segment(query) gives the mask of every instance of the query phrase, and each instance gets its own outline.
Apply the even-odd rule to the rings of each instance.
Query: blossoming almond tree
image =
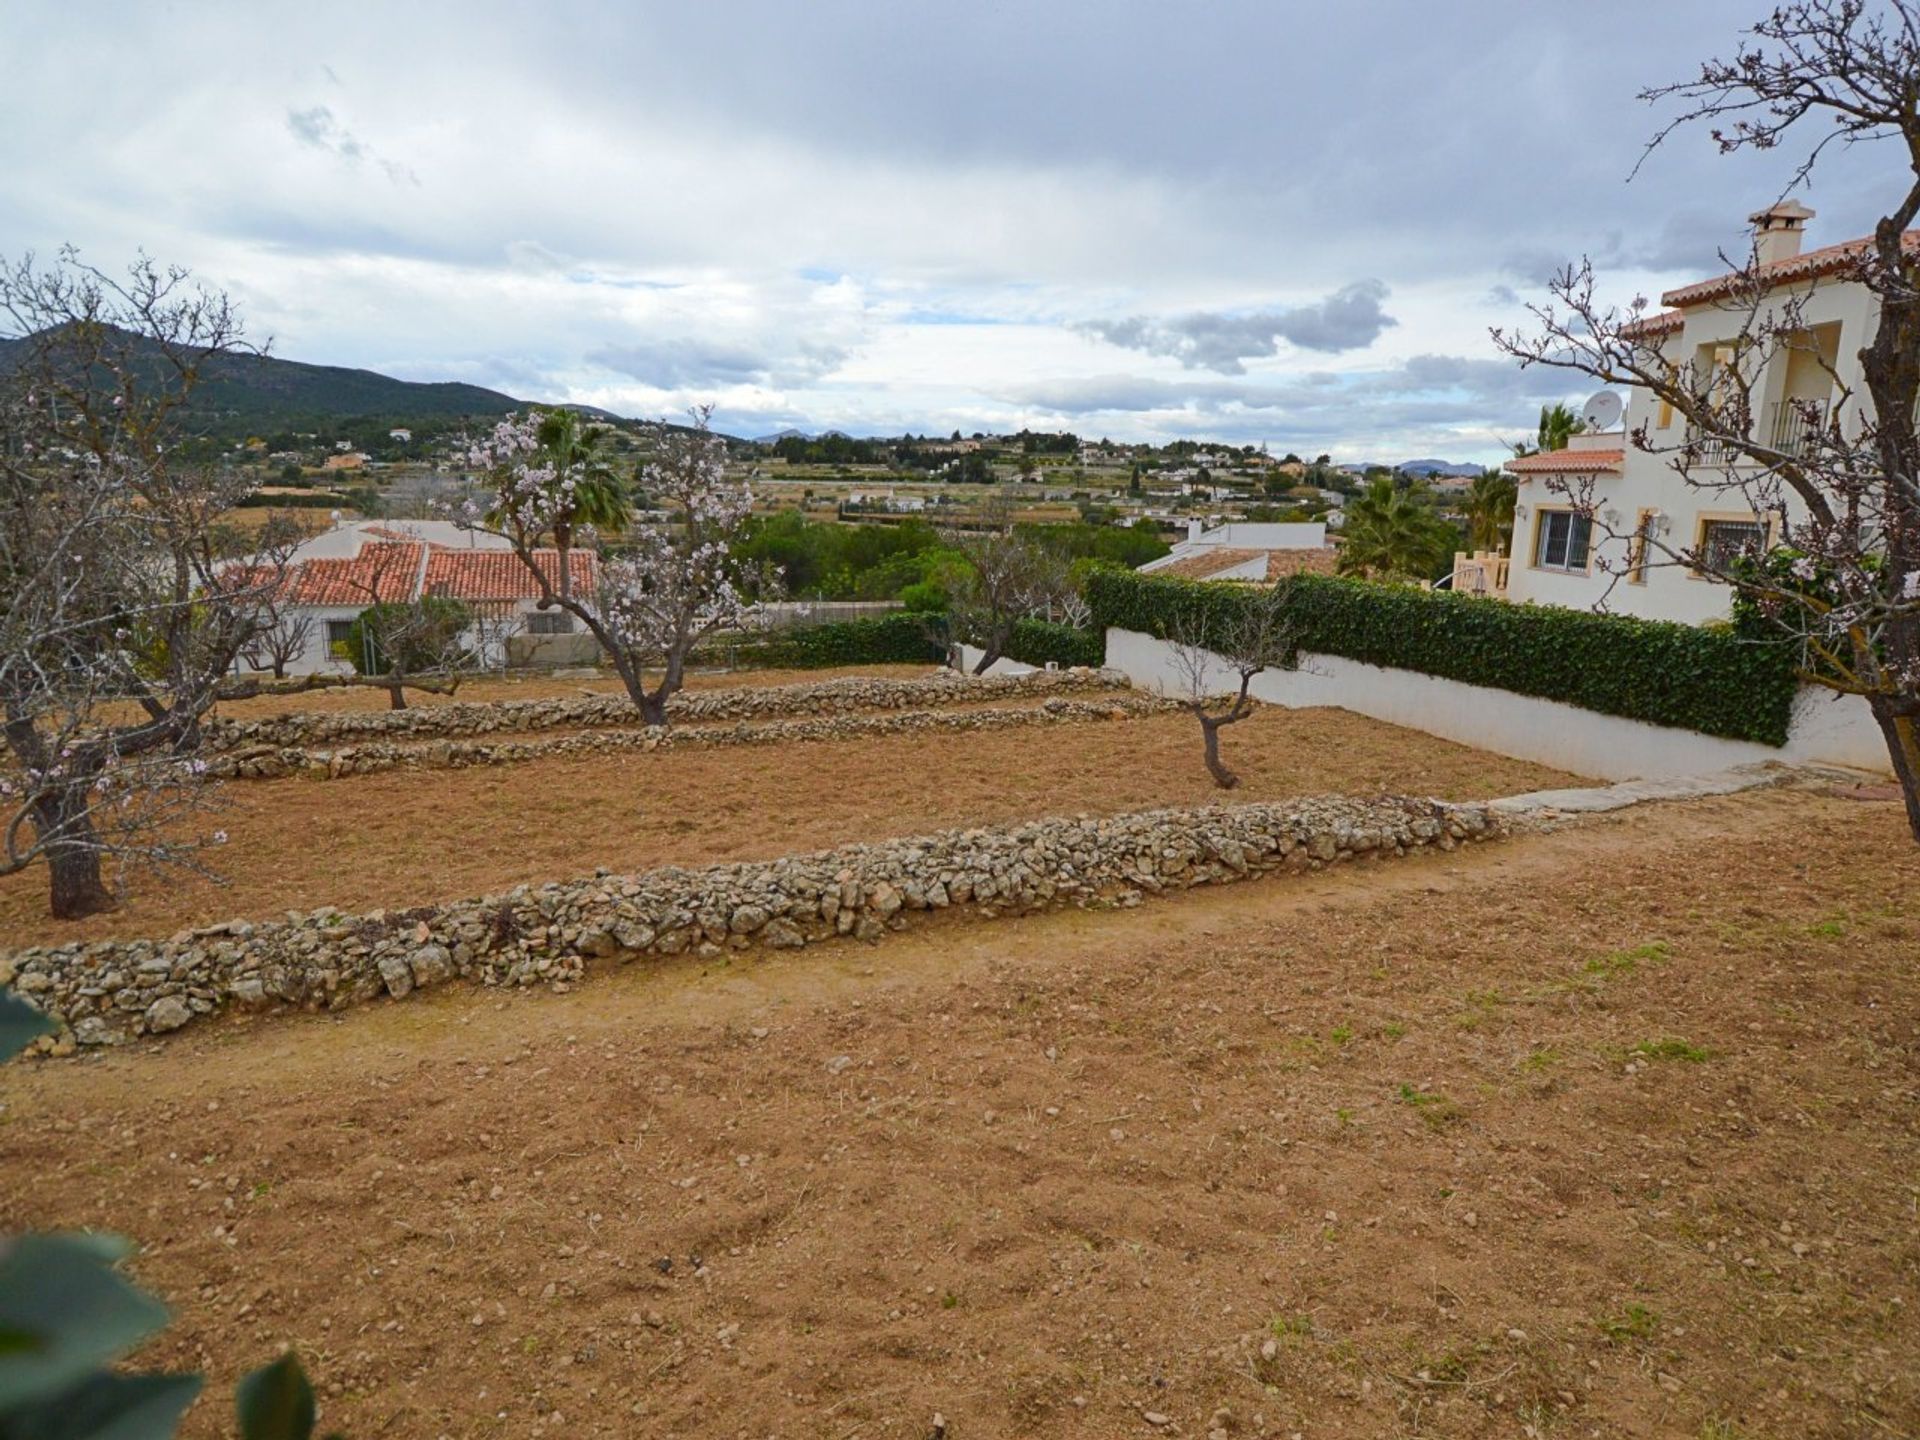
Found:
[[[1756,252],[1729,277],[1720,306],[1724,339],[1710,364],[1666,355],[1644,299],[1621,310],[1598,299],[1592,266],[1585,261],[1559,275],[1530,335],[1494,331],[1494,342],[1524,365],[1546,365],[1637,387],[1685,421],[1684,438],[1662,443],[1643,422],[1630,439],[1639,450],[1660,454],[1689,486],[1739,501],[1768,527],[1767,550],[1671,543],[1653,526],[1618,535],[1591,483],[1556,483],[1601,536],[1627,541],[1620,557],[1596,562],[1615,579],[1664,563],[1734,588],[1736,612],[1771,628],[1798,647],[1805,681],[1865,699],[1885,738],[1914,838],[1920,842],[1920,317],[1920,61],[1920,5],[1913,0],[1798,0],[1757,23],[1731,60],[1705,62],[1696,78],[1645,92],[1643,98],[1682,106],[1648,150],[1687,125],[1705,123],[1723,153],[1805,144],[1793,185],[1804,182],[1829,144],[1887,143],[1903,164],[1888,171],[1885,207],[1870,239],[1838,263],[1837,282],[1861,285],[1874,300],[1875,318],[1858,354],[1858,385],[1808,342],[1805,291],[1781,293]],[[1824,372],[1827,402],[1797,402],[1765,424],[1764,379],[1791,358]]]
[[[200,843],[178,823],[179,814],[207,797],[198,774],[199,721],[213,703],[222,678],[266,624],[267,600],[284,573],[285,554],[255,552],[239,567],[222,549],[220,520],[241,497],[247,482],[176,458],[180,413],[212,362],[244,345],[227,297],[194,287],[185,273],[140,260],[119,278],[85,265],[71,249],[45,268],[29,257],[0,269],[0,329],[8,330],[0,388],[0,779],[0,875],[46,865],[52,915],[75,919],[115,904],[102,873],[103,858],[192,864]]]
[[[461,523],[505,537],[540,589],[539,607],[561,609],[577,618],[599,643],[646,723],[665,726],[667,700],[682,687],[687,657],[699,642],[716,631],[750,624],[759,601],[770,594],[775,577],[748,573],[731,551],[752,508],[751,489],[726,477],[724,442],[710,431],[710,407],[695,409],[691,428],[662,425],[655,430],[654,455],[642,478],[649,497],[668,512],[663,520],[644,517],[627,529],[617,550],[608,549],[590,529],[571,534],[572,544],[599,548],[594,583],[585,595],[562,587],[538,555],[543,539],[578,515],[580,475],[554,463],[540,444],[543,418],[538,412],[503,420],[467,453],[467,461],[486,479],[487,501],[468,505]]]

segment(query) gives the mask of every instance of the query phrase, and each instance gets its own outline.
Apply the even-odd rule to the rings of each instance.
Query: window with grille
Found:
[[[328,656],[337,660],[350,660],[350,638],[354,622],[350,620],[327,620],[326,625],[326,639]]]
[[[527,624],[528,633],[538,635],[569,634],[573,632],[574,618],[571,614],[561,611],[532,612],[528,617]]]
[[[1591,535],[1591,520],[1570,510],[1541,511],[1539,522],[1535,563],[1536,568],[1583,573],[1587,566]]]
[[[1703,570],[1722,571],[1745,552],[1757,553],[1766,547],[1767,526],[1758,520],[1705,520],[1702,525],[1700,551]]]

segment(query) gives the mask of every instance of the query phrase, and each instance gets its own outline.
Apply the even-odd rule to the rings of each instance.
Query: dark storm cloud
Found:
[[[797,385],[819,379],[837,369],[848,358],[845,349],[818,343],[805,343],[777,354],[750,347],[672,338],[607,345],[587,353],[586,360],[660,389],[695,389],[736,384]]]
[[[1244,360],[1277,355],[1283,342],[1311,352],[1336,353],[1366,347],[1397,322],[1381,308],[1389,290],[1380,280],[1363,280],[1345,287],[1317,303],[1285,309],[1244,313],[1194,312],[1165,319],[1138,316],[1119,320],[1086,322],[1076,328],[1121,347],[1175,359],[1185,367],[1233,375],[1245,373]]]

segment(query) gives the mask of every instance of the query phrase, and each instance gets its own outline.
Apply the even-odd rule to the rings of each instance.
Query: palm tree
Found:
[[[1475,550],[1504,551],[1510,542],[1517,498],[1517,481],[1512,477],[1492,468],[1472,480],[1462,506],[1468,522],[1469,546]]]
[[[1571,436],[1584,433],[1586,427],[1584,421],[1563,403],[1556,402],[1550,406],[1542,405],[1535,441],[1515,443],[1512,447],[1516,457],[1565,449]]]
[[[541,413],[535,435],[541,456],[554,468],[557,489],[570,485],[571,504],[550,522],[558,563],[557,587],[562,598],[571,598],[570,552],[576,532],[587,525],[608,533],[619,533],[631,521],[632,509],[626,490],[605,451],[613,433],[609,426],[583,423],[578,410],[558,408]],[[499,515],[489,515],[489,520],[498,524]]]
[[[1438,518],[1415,489],[1398,490],[1391,478],[1382,476],[1373,480],[1365,492],[1347,506],[1338,566],[1342,573],[1373,576],[1398,575],[1426,578],[1436,575],[1448,562],[1455,532]]]

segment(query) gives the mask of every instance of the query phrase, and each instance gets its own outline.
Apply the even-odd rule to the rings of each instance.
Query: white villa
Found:
[[[1620,431],[1575,436],[1566,449],[1517,459],[1506,465],[1518,482],[1513,551],[1506,564],[1466,559],[1456,566],[1456,589],[1504,592],[1507,599],[1588,608],[1605,598],[1609,609],[1692,624],[1727,615],[1731,592],[1675,564],[1640,564],[1652,536],[1674,549],[1733,550],[1767,536],[1769,521],[1749,509],[1730,468],[1726,490],[1700,484],[1705,468],[1696,464],[1691,485],[1674,472],[1671,457],[1634,448],[1626,436],[1643,424],[1656,451],[1685,443],[1685,423],[1668,407],[1635,390]],[[1790,299],[1800,306],[1798,338],[1781,346],[1756,386],[1756,425],[1773,448],[1792,449],[1810,401],[1823,413],[1836,402],[1834,381],[1861,396],[1859,352],[1871,336],[1879,303],[1869,290],[1842,274],[1869,242],[1861,239],[1803,253],[1804,225],[1814,212],[1790,200],[1751,216],[1757,273],[1766,286],[1765,304],[1778,308]],[[1664,310],[1639,323],[1637,334],[1675,364],[1691,362],[1696,374],[1708,377],[1736,362],[1734,343],[1751,318],[1746,278],[1736,272],[1681,287],[1662,296]],[[1600,528],[1576,513],[1564,486],[1589,481]],[[1909,248],[1920,252],[1920,230],[1905,236]]]
[[[290,674],[349,673],[354,669],[346,647],[353,622],[370,605],[431,597],[454,599],[468,606],[476,620],[465,641],[488,667],[506,664],[510,649],[528,649],[517,637],[568,635],[576,628],[573,617],[556,609],[537,610],[540,588],[502,537],[464,529],[450,521],[365,521],[341,524],[301,544],[291,555],[277,605],[283,619],[307,624],[303,648],[285,667]],[[576,549],[568,554],[575,593],[587,593],[596,582],[595,555]],[[557,576],[557,551],[536,551],[544,573]]]

